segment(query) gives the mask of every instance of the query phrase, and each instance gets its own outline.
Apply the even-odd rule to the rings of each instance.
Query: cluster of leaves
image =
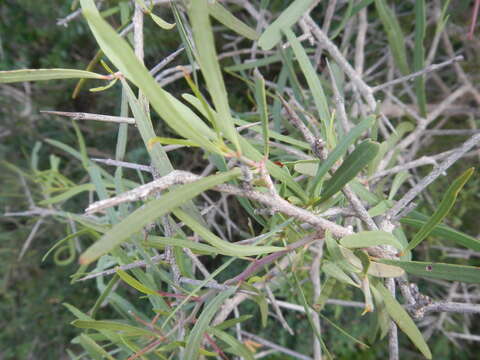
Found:
[[[347,206],[350,191],[368,208],[367,218],[384,219],[397,200],[409,175],[401,171],[388,183],[384,181],[374,190],[363,180],[376,173],[382,161],[390,153],[389,167],[395,166],[399,155],[393,151],[404,135],[414,129],[412,122],[399,122],[394,132],[380,134],[383,120],[377,113],[350,119],[353,127],[344,129],[329,100],[336,87],[345,95],[344,69],[331,58],[326,68],[332,82],[318,76],[306,49],[294,33],[296,24],[308,10],[312,1],[296,0],[281,12],[260,35],[219,3],[202,0],[187,2],[184,8],[172,3],[175,22],[193,66],[197,64],[204,78],[185,76],[192,93],[177,97],[160,87],[129,45],[105,19],[119,14],[125,26],[132,14],[130,4],[123,2],[100,14],[92,0],[80,0],[82,12],[103,54],[115,70],[104,63],[107,75],[86,70],[58,69],[0,71],[0,83],[65,79],[100,80],[109,82],[95,91],[114,91],[116,83],[121,85],[120,117],[125,118],[131,113],[157,177],[167,177],[174,169],[162,143],[199,148],[219,172],[193,181],[182,181],[181,175],[164,194],[135,208],[123,203],[99,216],[84,216],[61,207],[74,196],[91,191],[102,201],[128,191],[135,196],[139,183],[125,176],[120,166],[111,174],[89,158],[85,140],[77,124],[73,123],[78,143],[78,150],[55,139],[46,142],[79,160],[90,181],[78,184],[60,174],[57,159],[52,156],[48,172],[38,170],[38,144],[32,154],[32,167],[43,190],[44,200],[38,204],[57,218],[75,224],[70,234],[57,242],[51,250],[57,263],[69,262],[76,258],[75,240],[82,239],[80,247],[89,244],[79,257],[80,267],[72,277],[74,281],[119,265],[111,278],[97,277],[96,284],[99,295],[88,313],[71,304],[64,304],[77,318],[72,325],[86,330],[71,341],[83,350],[69,353],[74,360],[86,356],[102,359],[146,357],[195,359],[204,356],[226,357],[225,352],[253,360],[255,346],[250,342],[240,342],[229,332],[238,324],[253,320],[248,314],[227,320],[218,317],[230,298],[247,293],[258,305],[262,325],[266,326],[268,315],[267,297],[262,290],[267,284],[277,295],[301,304],[312,333],[328,357],[335,353],[317,327],[312,314],[317,314],[349,341],[366,346],[323,314],[323,308],[337,287],[364,295],[364,313],[372,312],[371,342],[386,336],[392,319],[425,357],[431,358],[430,350],[410,315],[384,285],[384,278],[399,278],[407,274],[437,279],[479,283],[479,269],[472,266],[431,262],[412,261],[412,250],[431,235],[441,236],[456,244],[479,251],[480,241],[442,224],[474,170],[468,169],[452,182],[429,217],[412,211],[390,232],[367,227],[358,219],[349,225],[347,217],[331,222],[315,216],[334,208]],[[224,71],[244,82],[255,105],[254,117],[232,110],[215,46],[211,18],[259,46],[263,51],[276,50],[262,59],[223,67]],[[193,199],[211,189],[233,193],[252,225],[238,235],[255,236],[253,245],[233,244],[211,232]],[[425,3],[416,1],[415,48],[411,67],[398,19],[384,0],[375,0],[375,7],[386,34],[396,64],[402,75],[425,67]],[[314,125],[322,142],[322,155],[307,141],[300,140],[299,133],[281,113],[282,103],[288,110],[288,114]],[[331,39],[340,34],[350,18],[374,1],[363,1],[355,6],[351,0]],[[115,160],[123,161],[127,154],[127,123],[118,126]],[[257,68],[274,63],[283,64],[272,91]],[[152,108],[178,138],[158,137],[147,107]],[[249,264],[237,277],[226,277],[221,291],[211,288],[235,261]],[[195,270],[197,258],[222,258],[221,265],[209,267],[210,275],[199,278]],[[319,298],[305,281],[310,278],[307,269],[313,266],[319,266],[323,285]],[[414,85],[419,113],[426,114],[426,92],[423,77],[417,77]],[[173,31],[173,25],[157,15],[142,1],[138,1],[145,14],[164,31]],[[283,89],[288,81],[299,107],[298,116],[283,99]],[[314,264],[315,251],[307,250],[322,238],[326,249],[320,263]],[[99,310],[106,301],[113,310],[112,320],[99,319]],[[120,268],[139,259],[149,266],[144,270],[136,267],[126,271]],[[163,249],[166,261],[155,265],[151,259]],[[284,271],[288,265],[291,271],[271,281],[271,270]],[[408,242],[403,225],[418,229]],[[255,136],[242,136],[237,127],[246,125]],[[298,72],[305,78],[311,99],[304,93]],[[147,304],[126,294],[129,290],[148,299]],[[277,213],[259,214],[262,203]],[[300,160],[294,155],[310,153],[307,160]],[[152,223],[158,228],[153,234],[146,230]],[[443,17],[435,31],[442,31],[445,21]],[[196,280],[195,285],[181,283],[182,279]],[[193,234],[207,243],[195,242],[189,234]],[[274,261],[281,257],[286,261],[283,267]],[[294,288],[296,296],[286,295],[288,288]],[[287,49],[280,44],[284,40],[290,45]],[[304,222],[317,228],[303,227]],[[176,299],[174,307],[168,298]]]

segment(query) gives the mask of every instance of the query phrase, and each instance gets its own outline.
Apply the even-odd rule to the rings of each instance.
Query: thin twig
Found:
[[[135,118],[130,118],[115,116],[103,115],[90,113],[74,112],[50,111],[42,110],[41,113],[49,114],[53,115],[64,116],[72,118],[74,120],[92,120],[105,122],[124,123],[131,124],[135,124]]]
[[[117,269],[124,270],[129,270],[135,268],[148,266],[147,262],[143,260],[139,260],[129,264],[118,266],[114,268],[95,273],[91,274],[88,275],[76,281],[83,281],[87,280],[101,276],[105,276],[115,274],[117,270]],[[158,262],[162,260],[166,257],[162,254],[161,255],[157,255],[150,258],[150,261],[153,263]]]
[[[346,228],[315,215],[309,211],[292,204],[282,198],[274,197],[258,191],[242,189],[232,185],[218,185],[212,189],[230,194],[248,198],[262,203],[274,211],[278,211],[308,223],[320,229],[329,229],[333,235],[341,237],[352,234],[352,230]],[[176,170],[163,177],[124,193],[115,197],[95,202],[91,204],[85,211],[88,215],[125,202],[130,202],[145,198],[155,193],[166,189],[173,185],[191,183],[201,179],[201,177],[188,172]]]
[[[454,163],[473,147],[480,142],[480,133],[478,133],[465,142],[448,157],[428,175],[421,180],[418,184],[407,192],[386,214],[386,218],[390,219],[394,216],[406,206],[430,184],[442,174]]]
[[[296,359],[305,360],[312,360],[312,358],[299,353],[274,343],[264,339],[258,336],[242,330],[241,333],[243,335],[263,345],[273,349],[277,351],[290,356]]]
[[[138,170],[151,173],[153,171],[151,166],[138,164],[129,162],[122,161],[111,159],[91,158],[90,160],[108,165],[113,166],[121,167]]]
[[[19,255],[18,257],[18,261],[20,261],[23,257],[26,251],[27,251],[31,244],[37,233],[39,228],[44,221],[44,220],[43,216],[41,218],[37,220],[32,229],[29,235],[23,245]]]
[[[398,360],[399,358],[398,332],[397,326],[393,320],[390,321],[389,338],[389,360]],[[396,297],[395,288],[395,283],[393,278],[389,278],[391,279],[386,279],[386,283],[387,287],[392,294],[394,298]]]
[[[421,70],[399,78],[393,80],[379,85],[372,88],[372,91],[375,92],[379,91],[391,86],[404,82],[411,80],[417,77],[431,72],[436,71],[444,67],[456,62],[462,61],[464,60],[463,56],[457,56],[441,63],[429,65],[425,68]]]

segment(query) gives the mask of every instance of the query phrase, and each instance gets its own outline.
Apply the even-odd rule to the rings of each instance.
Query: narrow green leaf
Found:
[[[211,245],[226,254],[233,256],[249,256],[258,255],[285,250],[285,247],[267,246],[237,245],[228,242],[218,237],[209,230],[200,224],[191,217],[181,210],[177,209],[174,214],[197,234]]]
[[[350,131],[346,136],[342,138],[335,148],[331,151],[326,159],[322,163],[318,169],[315,178],[310,184],[318,184],[320,181],[340,158],[346,154],[348,147],[352,145],[365,131],[371,128],[376,118],[374,115],[371,115],[362,120],[361,122],[352,129]]]
[[[354,252],[348,249],[343,247],[339,247],[342,255],[346,258],[349,263],[357,269],[355,272],[366,269],[367,274],[376,277],[386,278],[395,277],[399,277],[404,275],[404,270],[399,267],[377,262],[371,261],[368,263],[368,267],[364,266],[366,265],[364,261],[362,262],[363,259],[359,258]]]
[[[225,300],[233,294],[236,290],[236,287],[231,289],[227,290],[220,293],[213,299],[209,302],[197,320],[189,335],[186,348],[185,349],[184,358],[186,359],[197,360],[199,357],[199,349],[205,333],[206,332],[213,317]]]
[[[291,136],[285,135],[269,129],[269,137],[286,143],[294,146],[304,150],[310,150],[311,148],[307,142],[299,140]],[[241,126],[247,125],[251,125],[251,123],[240,119],[234,118],[235,124]],[[259,133],[263,133],[263,128],[260,126],[252,126],[248,129]]]
[[[393,199],[403,183],[410,177],[411,177],[410,173],[407,171],[400,171],[400,172],[396,174],[392,182],[388,198],[388,200],[393,200]]]
[[[95,190],[95,186],[91,183],[86,183],[88,184],[83,184],[72,187],[58,195],[48,198],[39,202],[40,205],[49,205],[58,203],[66,201],[76,195],[86,191],[90,191]],[[111,184],[104,184],[108,187],[111,188],[115,187]]]
[[[373,217],[385,214],[394,204],[394,200],[383,200],[379,202],[377,202],[379,203],[368,210],[368,214],[372,217]]]
[[[294,170],[300,173],[300,174],[307,175],[313,177],[317,172],[319,165],[319,160],[306,160],[304,161],[299,161],[294,164]]]
[[[68,241],[79,236],[87,233],[91,233],[95,234],[91,229],[85,228],[69,235],[60,240],[47,251],[44,256],[43,255],[41,262],[42,260],[43,263],[50,253],[58,248],[63,244]]]
[[[283,135],[275,131],[269,130],[269,137],[295,146],[305,150],[310,150],[311,148],[309,144],[304,141],[301,141],[290,136]],[[203,107],[200,99],[190,94],[187,93],[182,95],[183,98],[194,106],[206,117],[208,117],[208,111],[205,109]],[[237,118],[233,118],[235,125],[240,126],[251,125],[251,123]],[[263,133],[263,129],[262,126],[252,126],[248,129],[259,133]],[[209,107],[209,111],[213,111],[213,109]],[[218,116],[215,112],[213,116]]]
[[[361,0],[356,4],[352,10],[352,12],[351,16],[354,16],[364,8],[369,6],[375,0]]]
[[[414,50],[413,71],[416,72],[422,70],[425,66],[425,52],[424,41],[426,33],[426,17],[425,0],[415,0],[415,43]],[[415,86],[415,91],[421,116],[425,117],[427,110],[425,84],[425,77],[423,75],[415,78],[414,82]]]
[[[114,360],[114,358],[105,350],[89,336],[85,334],[81,334],[78,339],[80,343],[83,347],[92,357],[92,358],[101,360],[102,359],[106,358],[110,360]]]
[[[150,337],[155,335],[155,333],[151,331],[133,326],[113,321],[105,320],[96,321],[82,320],[74,320],[71,324],[78,328],[89,329],[93,329],[99,331],[105,330],[117,332],[124,336],[146,336]]]
[[[215,186],[238,177],[241,173],[239,169],[234,169],[227,172],[204,178],[194,183],[183,185],[157,199],[150,202],[135,211],[122,221],[116,225],[99,240],[91,246],[80,256],[80,264],[88,264],[94,261],[128,239],[132,235],[142,229],[146,224],[150,223],[157,218],[171,211],[202,192]]]
[[[223,135],[231,141],[238,152],[241,152],[238,136],[231,115],[226,88],[224,83],[219,64],[213,34],[209,17],[209,13],[207,5],[207,0],[197,0],[190,3],[189,10],[189,16],[192,27],[192,31],[196,47],[198,61],[216,110],[219,115],[218,125],[223,132]]]
[[[462,232],[456,230],[446,225],[440,224],[434,227],[430,235],[444,238],[458,244],[475,251],[480,251],[480,240]],[[428,217],[421,219],[410,217],[405,217],[400,220],[400,223],[412,226],[416,228],[420,228],[424,226],[428,220]],[[409,215],[410,216],[414,215],[411,212]]]
[[[326,321],[332,326],[336,329],[343,335],[350,340],[355,342],[360,345],[364,346],[365,348],[369,348],[369,346],[356,338],[349,334],[349,332],[343,329],[324,315],[322,313],[318,312],[319,316]]]
[[[348,272],[359,273],[359,269],[354,266],[347,261],[342,253],[341,249],[336,240],[334,239],[329,231],[326,231],[325,236],[325,240],[329,254],[331,255],[333,262],[344,270]]]
[[[379,148],[379,144],[368,140],[358,145],[355,149],[345,160],[342,164],[332,176],[325,184],[323,192],[322,192],[320,201],[323,202],[330,198],[343,188],[349,182],[356,177],[359,172],[376,156]]]
[[[424,339],[421,333],[411,318],[405,310],[385,287],[379,282],[375,287],[383,298],[386,309],[390,316],[398,326],[410,339],[414,344],[427,359],[431,359],[432,355],[429,348]]]
[[[143,64],[137,58],[132,49],[124,39],[119,36],[111,26],[102,19],[92,0],[81,0],[82,7],[84,15],[97,41],[104,52],[121,73],[136,85],[148,99],[154,109],[168,124],[173,129],[180,135],[197,143],[207,150],[217,153],[223,152],[210,141],[215,138],[215,133],[190,109],[169,93],[162,89],[150,74]]]
[[[275,21],[266,28],[264,32],[260,37],[258,43],[260,47],[264,50],[270,50],[281,41],[282,34],[282,30],[289,28],[294,24],[306,13],[310,6],[313,2],[313,0],[295,0],[285,9]]]
[[[223,322],[215,326],[215,329],[221,330],[225,330],[237,324],[237,323],[241,323],[250,319],[254,316],[250,314],[248,315],[242,315],[237,318],[233,318],[226,320]]]
[[[355,1],[351,0],[349,0],[347,8],[339,24],[329,35],[329,39],[332,41],[338,36],[345,27],[351,18],[354,14],[353,13]]]
[[[195,252],[199,252],[203,254],[218,254],[229,255],[224,253],[220,250],[212,246],[200,243],[195,242],[190,240],[178,238],[173,238],[154,236],[149,235],[147,242],[146,240],[144,243],[147,247],[148,246],[159,249],[163,249],[167,246],[171,246],[185,248],[189,248]]]
[[[240,20],[231,13],[221,5],[220,1],[208,1],[208,9],[211,16],[224,25],[234,31],[248,39],[253,40],[258,40],[259,36],[256,31]]]
[[[119,277],[116,273],[109,281],[102,291],[100,295],[95,302],[89,313],[90,313],[92,318],[95,318],[97,312],[108,297],[114,288],[119,279]]]
[[[335,140],[329,130],[331,126],[331,118],[327,100],[323,88],[316,72],[302,45],[290,28],[281,29],[285,34],[291,46],[310,89],[314,100],[317,111],[320,117],[320,121],[322,125],[322,134],[327,143],[330,148],[334,146]]]
[[[383,199],[380,197],[371,191],[370,191],[362,184],[358,181],[359,180],[353,179],[349,185],[352,190],[356,195],[360,197],[361,200],[366,202],[369,206],[374,206],[379,203]]]
[[[411,250],[420,244],[423,240],[429,236],[432,231],[447,215],[453,206],[459,193],[474,171],[474,169],[470,168],[457,178],[449,187],[444,195],[440,204],[437,209],[427,222],[422,227],[415,235],[405,251]]]
[[[126,272],[122,270],[118,267],[116,270],[117,275],[126,283],[137,290],[145,294],[155,295],[159,294],[155,291],[146,286],[130,275]]]
[[[258,58],[257,60],[251,61],[246,62],[234,65],[232,65],[224,67],[225,72],[226,71],[233,72],[237,72],[265,66],[278,62],[281,62],[282,59],[280,55],[272,55],[270,56],[266,56],[262,58]]]
[[[261,323],[262,328],[265,328],[267,324],[268,316],[268,304],[266,298],[263,294],[261,294],[259,290],[249,283],[247,282],[243,282],[240,287],[240,289],[245,290],[258,295],[251,295],[251,299],[258,305],[260,311],[260,315]]]
[[[371,247],[381,245],[390,245],[394,247],[399,250],[403,248],[399,241],[390,233],[383,231],[363,231],[358,233],[346,236],[340,240],[340,245],[351,249],[356,248],[360,248]]]
[[[93,321],[93,319],[89,316],[78,309],[74,306],[68,303],[62,303],[62,305],[66,307],[72,314],[80,320]]]
[[[322,348],[325,352],[328,358],[329,359],[333,359],[325,344],[323,340],[320,332],[313,320],[311,312],[311,308],[308,302],[299,280],[295,271],[292,271],[295,286],[297,291],[297,295],[300,301],[300,303],[304,308],[304,310],[311,328],[312,329]]]
[[[375,0],[376,8],[384,29],[386,33],[391,51],[396,64],[403,75],[407,75],[410,72],[408,64],[405,43],[405,37],[399,24],[394,11],[390,8],[385,0]]]
[[[83,70],[67,69],[21,69],[23,70],[4,71],[0,71],[0,83],[9,83],[29,81],[42,81],[58,79],[83,78],[84,79],[104,79],[108,78],[107,76]]]
[[[381,161],[385,158],[385,154],[395,146],[397,142],[401,140],[406,132],[412,131],[416,127],[412,123],[405,121],[396,126],[395,130],[385,141],[381,143],[379,151],[374,159],[369,166],[369,170],[368,175],[371,176],[374,174],[377,168]]]
[[[268,110],[266,98],[265,87],[265,81],[263,77],[258,70],[255,73],[255,95],[258,111],[260,115],[260,119],[262,124],[262,132],[264,144],[264,155],[267,160],[269,157],[269,131]]]
[[[241,357],[246,360],[254,360],[254,357],[251,351],[242,343],[232,336],[225,332],[218,329],[218,327],[208,328],[208,332],[211,332],[214,336],[218,338],[230,346],[229,352],[231,352]]]
[[[359,287],[350,277],[338,266],[333,262],[328,261],[324,261],[324,262],[321,269],[326,274],[340,281],[341,282],[346,283],[352,286]]]
[[[302,187],[297,183],[289,173],[275,164],[268,159],[265,164],[269,173],[275,178],[283,182],[299,196],[303,201],[307,200],[306,194]],[[246,139],[242,137],[239,137],[240,143],[245,156],[255,161],[261,161],[264,159],[262,154]],[[196,98],[192,96],[184,95],[184,98],[188,101],[200,112],[205,115],[204,110],[200,101]],[[211,110],[215,117],[220,116],[212,108]]]
[[[446,280],[473,283],[480,283],[480,267],[451,264],[427,262],[409,261],[401,261],[385,259],[382,259],[377,261],[379,261],[383,263],[400,267],[408,273],[414,275]]]
[[[150,12],[149,11],[149,15],[154,22],[161,28],[166,30],[170,30],[174,28],[175,27],[175,23],[169,23],[164,20],[158,16]]]

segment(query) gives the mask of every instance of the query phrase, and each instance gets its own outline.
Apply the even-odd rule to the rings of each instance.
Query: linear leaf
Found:
[[[427,222],[422,227],[415,235],[405,250],[406,251],[411,250],[420,244],[423,240],[429,236],[432,231],[447,215],[453,206],[459,193],[474,171],[474,169],[470,168],[461,175],[450,185],[442,199],[440,204],[437,209]]]
[[[342,19],[339,24],[329,35],[329,39],[332,41],[338,36],[345,27],[351,18],[354,14],[353,13],[354,5],[355,1],[351,0],[349,0],[347,8],[344,15],[343,15]]]
[[[308,199],[304,190],[298,183],[294,181],[293,177],[286,171],[275,164],[268,159],[265,163],[268,171],[273,177],[283,182],[299,196],[304,202]],[[263,155],[246,139],[242,137],[239,137],[240,143],[245,156],[255,161],[263,161]],[[205,110],[202,106],[201,102],[196,98],[188,94],[184,94],[184,98],[191,104],[200,112],[204,115],[206,115]],[[218,118],[219,114],[212,109],[211,110],[214,116]]]
[[[456,230],[446,225],[440,224],[434,227],[430,235],[434,236],[438,236],[446,239],[475,251],[480,251],[480,241],[472,236]],[[428,217],[421,219],[410,217],[414,214],[410,212],[409,217],[405,217],[400,220],[401,223],[412,226],[416,228],[421,228],[427,223]]]
[[[68,200],[69,199],[82,192],[95,190],[95,186],[91,183],[86,183],[88,184],[83,184],[75,186],[70,188],[64,192],[55,196],[48,198],[39,202],[40,205],[49,205]],[[112,188],[115,187],[111,184],[106,184],[105,183],[106,187]]]
[[[358,145],[355,149],[345,160],[342,164],[332,176],[325,184],[323,192],[322,192],[320,201],[323,202],[334,195],[339,191],[349,182],[356,177],[356,176],[377,154],[379,148],[379,144],[369,140]]]
[[[238,136],[231,115],[226,88],[224,82],[221,72],[214,41],[213,32],[211,26],[207,4],[207,0],[197,0],[190,3],[189,10],[189,16],[192,27],[192,31],[196,46],[197,58],[215,108],[219,115],[219,121],[217,123],[223,132],[223,135],[230,140],[238,151],[241,152]]]
[[[262,132],[264,144],[264,155],[267,160],[269,157],[269,131],[268,112],[268,108],[266,98],[265,85],[265,81],[263,77],[258,70],[255,73],[255,95],[257,106],[261,121],[262,125]]]
[[[273,23],[268,26],[260,37],[258,43],[260,47],[264,50],[269,50],[273,48],[281,39],[282,35],[282,30],[290,27],[294,24],[306,13],[310,6],[313,2],[313,0],[296,0],[288,6]]]
[[[132,235],[142,229],[146,224],[150,223],[157,218],[171,211],[202,192],[215,186],[238,177],[241,173],[239,169],[235,169],[216,175],[207,177],[193,183],[183,185],[157,199],[150,202],[135,211],[107,232],[102,238],[92,245],[80,256],[80,264],[88,264],[110,251],[120,244],[128,239]]]
[[[387,211],[394,205],[394,201],[392,200],[381,200],[378,204],[372,207],[368,210],[368,214],[372,217],[383,215]]]
[[[240,20],[231,13],[217,1],[212,2],[210,1],[206,4],[208,4],[208,9],[211,16],[224,25],[234,31],[248,39],[253,40],[258,40],[259,36],[256,31]]]
[[[395,127],[395,132],[391,133],[387,139],[381,143],[381,146],[377,155],[374,159],[369,166],[369,171],[367,175],[372,176],[380,163],[385,157],[385,154],[394,147],[397,142],[401,140],[406,132],[412,131],[416,127],[412,123],[405,121]]]
[[[349,132],[346,136],[344,136],[334,149],[330,152],[327,158],[322,163],[318,169],[315,178],[312,182],[312,184],[318,184],[320,181],[340,158],[345,155],[347,151],[349,146],[353,144],[364,132],[372,127],[376,117],[372,115],[362,120],[361,122],[352,129]]]
[[[125,324],[113,321],[105,320],[96,321],[82,320],[74,320],[71,324],[76,327],[86,329],[93,329],[99,331],[106,330],[110,331],[119,332],[124,336],[146,336],[150,337],[156,334],[148,330]]]
[[[174,214],[198,235],[214,247],[220,250],[225,254],[232,256],[249,256],[258,255],[285,250],[285,247],[269,246],[237,245],[233,244],[221,239],[184,212],[177,209]]]
[[[226,320],[223,322],[215,326],[215,329],[221,330],[225,330],[239,323],[245,322],[246,321],[253,317],[255,315],[249,314],[247,315],[242,315],[237,318],[233,318]]]
[[[236,290],[236,288],[232,288],[218,294],[215,298],[211,300],[202,312],[200,316],[197,320],[189,335],[186,348],[185,349],[184,358],[186,359],[197,360],[199,357],[199,349],[205,333],[206,332],[213,317],[225,300],[233,294]]]
[[[390,233],[383,231],[363,231],[358,233],[346,236],[340,240],[340,245],[350,249],[355,248],[360,248],[376,246],[381,245],[390,245],[398,249],[398,250],[402,250],[403,248],[399,241]]]
[[[295,146],[301,149],[308,150],[312,149],[307,142],[299,140],[293,137],[285,135],[269,129],[269,137]],[[251,124],[251,123],[240,119],[234,118],[234,121],[236,125],[242,126]],[[262,127],[257,125],[258,126],[253,126],[249,127],[249,130],[257,132],[262,134]],[[189,94],[184,95],[187,97]]]
[[[81,334],[78,339],[80,343],[87,352],[93,357],[100,360],[106,358],[110,360],[114,360],[114,358],[105,350],[89,336],[85,334]]]
[[[388,5],[385,0],[375,0],[376,8],[384,29],[386,33],[393,57],[397,66],[403,75],[406,75],[410,72],[408,64],[405,43],[405,37],[394,12]]]
[[[354,193],[359,196],[361,200],[366,202],[369,206],[374,206],[379,203],[383,199],[376,194],[370,191],[362,184],[358,180],[354,179],[349,185]]]
[[[225,71],[232,72],[237,72],[265,66],[272,64],[272,63],[281,62],[282,59],[280,55],[276,54],[277,55],[266,56],[253,61],[250,61],[238,64],[227,66],[223,68]]]
[[[227,351],[239,356],[246,360],[254,360],[253,354],[248,348],[248,347],[243,344],[232,336],[224,331],[222,331],[215,327],[208,328],[208,331],[231,347],[225,351]]]
[[[388,200],[392,200],[395,196],[397,192],[400,188],[403,183],[410,177],[411,177],[410,173],[407,171],[400,171],[400,172],[396,174],[392,182],[388,198]]]
[[[377,262],[369,261],[366,273],[373,276],[378,277],[399,277],[405,274],[404,273],[403,269],[399,267]],[[352,266],[353,266],[358,270],[355,272],[359,272],[359,270],[365,269],[365,265],[360,258],[355,255],[353,251],[343,247],[339,247],[342,254]]]
[[[157,295],[159,294],[155,291],[146,286],[130,275],[126,272],[119,268],[115,270],[117,271],[116,272],[121,279],[132,287],[141,292],[147,294],[153,295]]]
[[[0,71],[0,83],[8,83],[30,81],[42,81],[58,79],[83,78],[84,79],[106,79],[107,76],[87,71],[72,69],[21,69],[23,70],[4,71]]]
[[[333,262],[328,261],[324,261],[324,262],[321,269],[325,274],[330,276],[340,281],[356,287],[359,287],[340,267]]]
[[[132,49],[124,39],[120,37],[110,25],[102,19],[92,0],[81,0],[82,7],[84,16],[87,20],[91,30],[104,53],[120,71],[120,72],[137,86],[147,98],[157,112],[167,123],[172,128],[181,136],[194,141],[207,150],[217,153],[222,151],[210,141],[215,138],[214,132],[190,109],[169,93],[162,89],[150,74],[143,64],[137,58]]]
[[[330,232],[328,230],[325,234],[325,240],[327,247],[329,253],[332,258],[333,262],[344,270],[348,272],[358,273],[360,271],[346,260],[344,255],[343,255],[340,247],[336,240],[332,237]]]
[[[458,281],[472,283],[480,283],[480,267],[459,265],[453,264],[412,261],[402,261],[385,259],[381,259],[380,262],[391,265],[397,266],[402,268],[407,272],[414,275],[440,279],[454,281]]]
[[[299,161],[294,164],[294,170],[300,173],[300,174],[307,175],[312,177],[316,175],[319,165],[319,160],[306,160],[304,161]]]
[[[414,51],[413,70],[414,72],[422,70],[425,66],[425,52],[424,41],[426,33],[426,17],[425,0],[415,0],[415,42]],[[426,102],[425,81],[424,75],[416,77],[414,81],[417,100],[421,116],[425,117],[427,110]]]
[[[379,282],[375,287],[382,297],[387,311],[391,317],[402,331],[404,332],[427,359],[432,359],[432,354],[421,333],[411,318],[405,310],[385,287]]]
[[[251,351],[242,343],[234,337],[224,331],[219,330],[217,327],[212,327],[208,329],[208,332],[211,332],[214,336],[218,338],[230,346],[229,352],[231,352],[241,357],[246,360],[254,360],[254,357]]]
[[[322,125],[323,135],[329,147],[333,147],[335,140],[329,129],[331,128],[331,118],[327,100],[323,88],[316,72],[302,45],[290,28],[284,28],[282,31],[284,32],[291,46],[310,89],[314,100],[317,111],[320,117],[320,121]]]
[[[149,15],[154,22],[161,28],[166,30],[170,30],[174,28],[175,27],[175,23],[169,23],[164,20],[158,16],[150,12]]]
[[[212,246],[200,243],[185,239],[154,236],[150,235],[144,243],[146,245],[154,248],[163,249],[167,246],[171,246],[184,248],[188,248],[196,252],[200,252],[203,254],[222,254],[227,255],[220,250]]]

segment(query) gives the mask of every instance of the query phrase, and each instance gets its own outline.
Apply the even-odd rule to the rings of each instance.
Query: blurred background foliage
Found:
[[[81,309],[91,308],[97,296],[94,284],[87,282],[70,285],[69,276],[76,271],[76,261],[64,266],[57,266],[50,255],[43,263],[42,258],[51,246],[69,232],[68,226],[48,217],[44,219],[32,244],[21,261],[16,259],[35,222],[27,217],[0,217],[0,339],[0,359],[66,359],[66,348],[73,348],[69,342],[79,332],[68,323],[74,318],[61,304],[67,302]],[[117,94],[113,91],[92,94],[87,91],[88,84],[75,100],[71,98],[75,80],[32,83],[12,86],[5,85],[0,88],[0,212],[28,210],[29,204],[19,174],[23,172],[34,199],[42,199],[41,190],[31,176],[31,155],[37,141],[43,144],[38,153],[39,169],[46,170],[51,167],[51,155],[60,160],[59,169],[61,173],[77,183],[84,175],[81,163],[43,141],[53,139],[77,148],[77,141],[72,123],[68,120],[41,114],[39,110],[77,111],[106,114],[118,114]],[[70,22],[67,27],[57,26],[56,21],[70,13],[71,1],[2,0],[0,4],[0,70],[27,68],[85,68],[96,52],[97,47],[84,21],[78,20]],[[447,222],[473,236],[480,234],[478,195],[480,191],[480,180],[477,175],[468,183]],[[98,122],[78,123],[85,137],[89,154],[112,159],[116,140],[110,125]],[[176,32],[155,31],[155,24],[146,23],[146,62],[150,68],[178,47],[180,40]],[[299,350],[311,346],[311,336],[302,336],[302,332],[309,332],[309,325],[302,314],[286,314],[286,319],[297,332],[297,336],[291,336],[271,321],[263,331],[283,346]],[[386,358],[387,348],[364,349],[336,333],[326,331],[326,342],[336,349],[338,359],[363,359]],[[462,359],[473,359],[479,345],[473,344],[461,349],[455,348],[444,336],[436,336],[430,342],[433,354],[442,354],[441,358]],[[450,23],[453,32],[466,33],[472,1],[453,1]],[[464,47],[467,55],[466,69],[474,84],[478,83],[478,40],[466,45],[459,35],[453,38],[455,47]],[[354,310],[337,307],[328,316],[333,319],[356,319],[349,323],[352,336],[360,338],[368,337],[369,328],[361,318],[351,316]],[[232,77],[226,76],[233,108],[243,112],[250,107],[243,85]],[[130,134],[126,161],[146,163],[148,157],[136,134]],[[463,141],[466,137],[436,137],[427,149],[428,153],[446,150]],[[194,170],[191,165],[201,161],[201,156],[191,152],[180,152],[172,159],[178,168]],[[438,203],[447,184],[448,179],[439,179],[428,188],[432,203]],[[455,164],[451,178],[478,162],[478,157]],[[81,212],[85,204],[85,199],[78,198],[68,203],[71,211]],[[289,1],[270,1],[269,7],[273,13],[285,8]],[[399,17],[407,34],[413,27],[413,16]],[[178,81],[169,86],[169,91],[179,93],[187,87],[184,81]],[[246,311],[258,316],[258,308],[250,303],[242,304]],[[434,259],[442,261],[441,251],[429,250]],[[379,46],[369,55],[374,57],[385,48]],[[188,63],[184,55],[177,60],[178,64]],[[472,331],[480,332],[479,322],[471,327]],[[420,169],[419,176],[428,173],[429,167]],[[314,12],[321,13],[324,5],[320,4]],[[431,206],[428,202],[422,205],[430,213]],[[267,359],[285,359],[285,356],[271,356]],[[418,358],[418,354],[412,352],[410,359]],[[340,286],[337,292],[350,291]],[[274,64],[267,71],[276,72]],[[219,37],[218,42],[229,40]],[[287,295],[289,284],[285,284]]]

